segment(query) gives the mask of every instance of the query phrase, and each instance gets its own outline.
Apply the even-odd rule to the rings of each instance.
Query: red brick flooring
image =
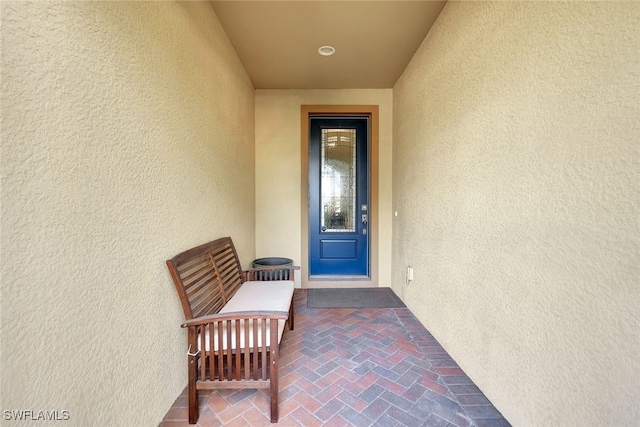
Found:
[[[407,308],[381,309],[307,309],[307,290],[296,290],[295,299],[296,319],[294,332],[286,329],[281,345],[279,426],[368,426],[501,427],[510,425]],[[198,426],[270,426],[268,391],[247,389],[200,392],[200,414]],[[186,389],[170,409],[160,427],[188,426]]]

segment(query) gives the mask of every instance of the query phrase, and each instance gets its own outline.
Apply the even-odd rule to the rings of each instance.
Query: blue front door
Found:
[[[369,176],[368,160],[369,117],[342,117],[310,116],[309,159],[309,256],[310,276],[361,276],[365,277],[369,275]]]

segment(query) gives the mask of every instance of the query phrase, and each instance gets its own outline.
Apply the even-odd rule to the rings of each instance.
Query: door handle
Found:
[[[362,223],[367,224],[368,222],[368,218],[367,214],[362,214]]]

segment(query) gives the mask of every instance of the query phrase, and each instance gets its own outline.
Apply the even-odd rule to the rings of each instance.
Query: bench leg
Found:
[[[288,320],[289,326],[289,330],[294,330],[294,302],[292,299],[290,306]]]
[[[189,375],[188,384],[188,390],[189,412],[189,424],[196,424],[198,420],[199,415],[198,400],[198,395],[196,385],[196,374],[197,368],[196,357],[190,356],[189,358],[188,377]]]
[[[278,345],[271,345],[270,352],[269,380],[270,384],[270,403],[271,423],[277,423],[279,418],[278,411],[278,393],[279,387],[278,383],[279,377],[279,350]],[[271,320],[270,334],[270,343],[278,343],[277,320]]]
[[[189,424],[196,424],[199,417],[198,396],[196,384],[197,380],[198,355],[188,355],[188,393],[189,415]],[[193,344],[193,348],[196,348],[197,336],[195,328],[189,328],[188,335],[188,342]],[[205,363],[203,359],[201,363]]]

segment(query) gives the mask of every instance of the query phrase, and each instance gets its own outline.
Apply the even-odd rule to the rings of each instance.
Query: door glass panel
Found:
[[[323,232],[355,232],[356,200],[356,129],[321,129],[321,190],[320,197],[321,201],[320,224]]]

